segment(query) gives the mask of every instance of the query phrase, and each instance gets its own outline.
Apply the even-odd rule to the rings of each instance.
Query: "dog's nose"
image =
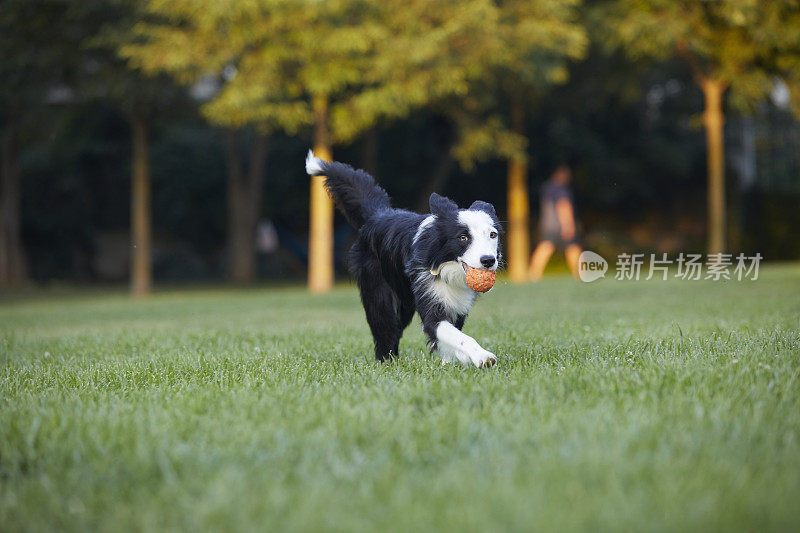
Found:
[[[494,256],[488,255],[484,255],[486,256],[481,256],[480,261],[482,265],[486,268],[490,268],[495,265],[496,260]]]

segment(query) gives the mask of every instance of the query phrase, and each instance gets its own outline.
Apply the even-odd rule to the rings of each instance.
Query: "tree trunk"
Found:
[[[701,87],[704,94],[705,108],[703,119],[707,140],[708,203],[708,254],[725,252],[726,246],[726,219],[723,130],[724,118],[722,107],[722,99],[725,88],[725,84],[718,80],[706,78],[702,82]]]
[[[309,291],[315,293],[321,293],[329,291],[332,287],[334,278],[333,263],[333,203],[324,186],[324,176],[315,176],[311,178],[310,197],[310,224],[309,247],[308,286]],[[331,160],[332,157],[328,127],[328,101],[326,95],[317,95],[312,98],[315,124],[314,141],[314,154],[324,160]]]
[[[3,128],[2,139],[0,175],[0,286],[11,286],[21,283],[25,277],[24,266],[24,257],[21,241],[20,174],[17,149],[16,128],[10,119]]]
[[[514,283],[524,283],[527,279],[527,269],[529,254],[529,216],[530,212],[527,179],[527,163],[524,157],[516,156],[509,159],[508,168],[507,201],[508,224],[507,243],[507,267],[510,280]],[[517,100],[512,103],[511,120],[514,132],[520,135],[524,135],[524,108],[521,101]]]
[[[257,225],[260,211],[267,147],[267,140],[265,136],[257,133],[253,143],[248,172],[244,172],[242,163],[237,130],[226,130],[226,154],[228,170],[228,235],[229,257],[229,275],[234,282],[247,283],[255,281],[257,272],[257,260],[255,242]]]
[[[135,113],[131,115],[132,141],[131,229],[133,247],[131,261],[131,294],[136,297],[142,297],[151,293],[152,281],[151,247],[152,229],[150,160],[149,147],[149,125],[147,120],[143,115]]]
[[[24,257],[21,240],[20,176],[15,125],[9,119],[4,128],[2,134],[2,162],[0,168],[0,286],[11,286],[21,283],[25,277],[24,266]]]
[[[376,176],[378,169],[379,135],[377,128],[373,127],[366,131],[364,136],[362,150],[362,163],[361,168],[368,172],[371,176]]]
[[[431,194],[435,192],[439,192],[443,190],[448,181],[456,162],[450,154],[450,146],[448,145],[439,157],[429,178],[426,186],[418,198],[417,205],[418,212],[425,213],[429,211],[429,199]]]

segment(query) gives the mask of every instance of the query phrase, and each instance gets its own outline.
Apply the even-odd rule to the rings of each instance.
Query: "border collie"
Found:
[[[438,350],[444,363],[457,361],[481,367],[495,365],[496,356],[483,348],[472,338],[461,331],[477,293],[468,287],[465,274],[468,267],[496,271],[500,258],[499,239],[500,225],[492,204],[476,200],[468,209],[460,209],[452,200],[434,193],[429,197],[430,214],[423,215],[391,207],[389,196],[368,173],[339,162],[325,162],[309,152],[305,163],[307,173],[312,176],[325,176],[325,187],[348,221],[359,233],[348,257],[349,269],[356,279],[374,342],[376,359],[383,361],[397,356],[400,337],[417,311],[432,350]]]

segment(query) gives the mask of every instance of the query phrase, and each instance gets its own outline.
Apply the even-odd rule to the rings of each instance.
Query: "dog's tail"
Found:
[[[312,176],[325,176],[325,186],[331,196],[350,224],[359,229],[371,215],[380,210],[390,207],[390,199],[385,190],[376,184],[374,179],[366,171],[354,169],[350,166],[339,162],[327,162],[314,156],[310,149],[305,162],[307,173]]]

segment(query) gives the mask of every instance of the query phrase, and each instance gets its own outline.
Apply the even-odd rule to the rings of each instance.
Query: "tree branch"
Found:
[[[687,61],[692,71],[693,76],[698,84],[702,86],[708,78],[708,77],[699,64],[696,57],[692,52],[684,39],[681,39],[676,42],[676,50],[681,57]]]

